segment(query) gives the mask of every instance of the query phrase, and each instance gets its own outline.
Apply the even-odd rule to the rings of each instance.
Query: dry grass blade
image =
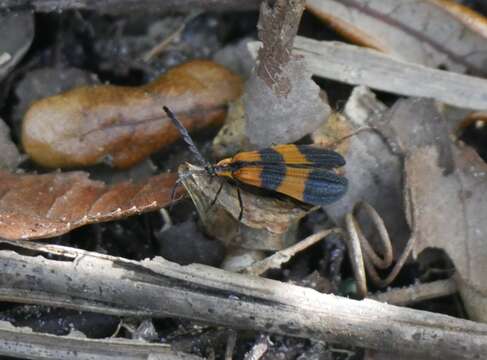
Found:
[[[454,278],[450,278],[445,280],[439,280],[428,283],[418,283],[407,287],[390,289],[384,292],[372,294],[368,298],[387,303],[397,305],[404,306],[431,299],[452,295],[458,291],[458,287]]]
[[[258,276],[271,269],[279,269],[281,265],[287,262],[291,259],[298,253],[312,246],[334,232],[340,232],[340,229],[332,229],[328,230],[324,230],[314,234],[285,249],[281,250],[262,260],[256,262],[244,269],[245,273]]]
[[[394,259],[392,243],[383,220],[374,208],[369,204],[365,202],[360,202],[355,205],[353,210],[346,215],[347,243],[349,254],[357,284],[357,290],[360,296],[367,297],[367,286],[365,276],[365,269],[370,279],[377,286],[382,288],[386,287],[392,283],[404,265],[409,256],[414,245],[414,237],[410,237],[396,262],[386,277],[382,279],[377,270],[383,270],[391,267]],[[378,234],[378,244],[382,248],[379,255],[365,236],[356,216],[356,211],[361,208],[363,208],[371,220]]]

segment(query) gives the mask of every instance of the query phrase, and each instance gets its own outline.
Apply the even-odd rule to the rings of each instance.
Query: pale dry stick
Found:
[[[118,335],[123,326],[123,319],[119,320],[119,321],[115,330],[110,337],[112,338],[116,338]]]
[[[69,335],[63,336],[34,332],[30,329],[23,327],[15,327],[6,321],[0,321],[0,356],[27,358],[35,360],[54,359],[74,360],[87,359],[108,360],[112,359],[129,360],[161,359],[172,360],[203,360],[200,357],[171,350],[168,345],[156,344],[119,338],[113,339],[92,339]]]
[[[288,262],[293,256],[315,244],[332,233],[340,233],[342,229],[336,228],[325,230],[320,231],[285,249],[278,251],[272,255],[262,260],[256,262],[243,270],[244,273],[250,274],[258,276],[271,269],[279,269],[283,263]]]
[[[268,336],[262,335],[260,335],[258,339],[249,352],[244,356],[244,360],[259,360],[264,356],[268,349],[270,344],[270,340],[269,340]]]
[[[190,14],[186,16],[176,30],[163,39],[162,41],[150,50],[145,53],[142,57],[142,60],[146,62],[150,62],[153,58],[157,56],[169,45],[174,41],[179,38],[186,27],[193,19],[202,14],[202,10],[192,10]]]
[[[234,273],[202,265],[181,266],[159,258],[140,262],[71,248],[18,241],[0,241],[11,248],[24,247],[43,252],[61,255],[54,260],[38,256],[24,256],[10,250],[0,251],[0,266],[2,273],[0,280],[0,301],[40,304],[124,316],[155,317],[179,317],[229,327],[317,340],[407,354],[412,357],[427,354],[432,358],[447,358],[466,359],[481,358],[487,351],[487,325],[444,315],[390,305],[367,299],[359,301],[338,296],[319,293],[315,290],[268,279]]]
[[[457,284],[453,277],[445,280],[439,280],[428,283],[419,283],[407,287],[391,289],[385,292],[378,293],[369,295],[367,298],[391,304],[404,306],[405,305],[410,305],[421,301],[452,295],[458,291]]]
[[[162,227],[159,231],[159,232],[163,232],[167,230],[173,226],[172,220],[168,210],[165,208],[161,208],[159,211],[164,222],[163,226]]]
[[[237,333],[235,330],[231,329],[229,331],[226,347],[225,354],[225,360],[232,360],[233,358],[233,354],[237,339]]]
[[[384,223],[382,219],[372,206],[365,202],[360,202],[355,205],[353,210],[345,216],[345,220],[347,232],[346,240],[350,258],[357,284],[357,292],[362,297],[366,297],[368,292],[366,281],[365,270],[374,284],[379,287],[387,287],[396,277],[404,265],[412,250],[414,245],[414,237],[410,238],[393,268],[385,279],[381,278],[375,268],[386,269],[392,265],[393,259],[393,252],[390,238]],[[363,208],[377,229],[382,247],[382,259],[376,252],[363,234],[362,230],[355,217],[355,213],[361,208]]]
[[[341,356],[345,356],[344,359],[351,359],[355,356],[357,355],[357,351],[345,349],[337,348],[330,346],[329,351],[333,353],[340,354]]]

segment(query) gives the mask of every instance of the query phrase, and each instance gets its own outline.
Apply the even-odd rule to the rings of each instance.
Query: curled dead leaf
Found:
[[[222,66],[212,62],[200,60],[190,62],[176,67],[148,85],[137,87],[128,87],[105,85],[77,88],[70,91],[35,102],[25,115],[22,126],[22,143],[25,150],[33,160],[46,167],[69,167],[93,165],[104,161],[118,168],[130,167],[161,147],[169,145],[179,138],[179,132],[171,124],[162,109],[163,105],[170,106],[189,131],[212,125],[220,125],[225,115],[227,102],[238,98],[242,91],[241,79]]]
[[[125,182],[110,186],[106,186],[103,182],[90,180],[87,173],[79,172],[54,173],[39,175],[32,174],[24,175],[13,174],[5,171],[0,171],[0,237],[13,240],[20,239],[31,239],[51,237],[66,233],[75,228],[88,224],[124,218],[128,216],[161,208],[169,204],[171,200],[171,193],[177,178],[176,174],[170,173],[151,177],[144,182],[138,183]],[[177,197],[182,194],[180,187]]]

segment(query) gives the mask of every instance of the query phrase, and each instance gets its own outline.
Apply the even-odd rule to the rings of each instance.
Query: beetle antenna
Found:
[[[202,165],[206,168],[211,168],[211,164],[204,158],[198,149],[195,145],[187,130],[184,126],[176,117],[172,111],[167,107],[163,105],[163,109],[171,120],[175,127],[177,128],[186,144],[187,144],[190,150],[195,156],[198,161]]]

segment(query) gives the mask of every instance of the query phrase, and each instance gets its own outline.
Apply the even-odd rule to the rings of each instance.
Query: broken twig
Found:
[[[458,290],[457,284],[454,278],[450,278],[445,280],[440,280],[428,283],[419,283],[407,287],[387,290],[389,291],[373,294],[368,296],[369,299],[373,299],[379,301],[402,306],[406,305],[410,305],[418,302],[445,296],[451,295],[457,292]]]
[[[170,360],[196,360],[201,359],[200,357],[171,350],[168,345],[148,343],[118,338],[119,339],[92,339],[69,335],[65,336],[58,336],[50,334],[37,333],[27,328],[15,327],[6,322],[0,321],[0,355],[4,356],[25,358],[37,360],[46,359],[56,359],[77,360],[85,358],[98,359],[115,359],[128,360],[158,358]]]
[[[312,235],[285,249],[281,250],[266,258],[253,264],[245,269],[245,273],[258,276],[271,269],[279,269],[281,265],[287,262],[298,253],[306,249],[320,241],[331,233],[341,231],[338,229],[333,229],[329,230],[324,230]]]

